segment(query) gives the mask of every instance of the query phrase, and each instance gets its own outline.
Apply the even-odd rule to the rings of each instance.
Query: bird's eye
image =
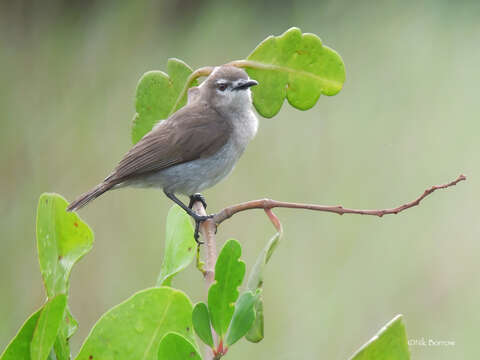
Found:
[[[218,89],[223,92],[224,91],[227,89],[227,84],[223,83],[219,83],[221,84],[218,84]]]

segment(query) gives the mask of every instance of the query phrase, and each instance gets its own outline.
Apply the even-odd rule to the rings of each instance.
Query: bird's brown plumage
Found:
[[[160,171],[169,167],[215,154],[227,141],[231,134],[232,128],[231,124],[226,121],[211,107],[200,101],[194,101],[175,113],[171,117],[155,126],[153,130],[148,133],[133,147],[129,150],[109,176],[100,184],[90,191],[82,195],[68,206],[68,210],[75,210],[81,208],[87,203],[113,187],[134,180],[139,177]]]

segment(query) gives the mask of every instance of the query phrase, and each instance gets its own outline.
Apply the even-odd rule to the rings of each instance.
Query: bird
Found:
[[[80,196],[68,205],[67,211],[76,211],[109,190],[127,187],[156,188],[162,189],[166,196],[177,204],[191,216],[195,222],[194,238],[199,244],[199,224],[214,215],[200,216],[191,209],[195,201],[201,201],[206,209],[206,203],[201,191],[212,187],[229,175],[251,140],[255,137],[258,127],[258,120],[253,109],[252,102],[251,87],[259,84],[256,80],[250,78],[243,69],[229,65],[216,66],[211,73],[200,85],[189,89],[187,104],[165,120],[160,121],[127,152],[109,175],[97,186]],[[186,195],[191,199],[188,207],[176,195]]]

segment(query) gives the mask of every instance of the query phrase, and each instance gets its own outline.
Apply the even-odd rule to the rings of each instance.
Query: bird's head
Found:
[[[218,111],[222,113],[231,112],[242,112],[250,109],[251,105],[251,94],[250,87],[257,85],[257,81],[250,79],[244,70],[233,66],[225,65],[216,68],[200,86],[201,95],[208,103]]]

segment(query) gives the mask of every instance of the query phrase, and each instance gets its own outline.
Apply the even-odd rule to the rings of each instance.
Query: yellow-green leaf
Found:
[[[194,336],[192,325],[192,305],[190,300],[183,292],[167,287],[145,289],[137,293],[127,300],[111,309],[101,317],[92,330],[82,346],[76,360],[103,359],[128,360],[136,359],[149,360],[157,359],[161,339],[169,332],[175,332],[185,337],[193,344]]]
[[[174,112],[186,104],[187,98],[187,94],[182,95],[182,91],[192,70],[188,65],[179,59],[172,58],[167,61],[167,74],[161,71],[150,71],[144,74],[139,81],[136,91],[135,103],[136,113],[133,120],[132,133],[132,139],[133,143],[138,142],[145,134],[149,132],[158,121],[168,118]],[[193,82],[190,86],[195,86],[198,82]]]
[[[165,246],[164,258],[161,267],[161,271],[157,283],[158,286],[166,285],[170,286],[172,277],[179,272],[187,267],[191,262],[195,256],[197,245],[194,239],[194,230],[191,221],[190,216],[182,209],[177,205],[173,205],[169,211],[167,216]]]
[[[303,34],[299,28],[292,28],[279,36],[271,36],[265,39],[247,58],[246,69],[250,77],[258,81],[259,85],[252,89],[254,106],[261,115],[268,118],[275,116],[280,110],[285,98],[294,107],[301,110],[307,110],[314,106],[321,94],[330,96],[338,93],[342,88],[345,78],[345,69],[343,61],[339,54],[333,50],[323,45],[321,39],[315,35],[307,33]]]
[[[371,339],[365,344],[352,356],[351,360],[409,360],[410,356],[408,346],[407,336],[401,315],[398,315],[388,323]]]
[[[234,304],[239,295],[238,288],[242,283],[245,272],[245,263],[239,259],[241,255],[241,244],[236,240],[230,239],[224,245],[218,257],[215,268],[215,278],[216,282],[210,287],[208,294],[208,305],[212,326],[222,339],[226,333],[235,309]]]
[[[181,334],[170,332],[163,337],[160,343],[159,347],[158,356],[158,360],[201,360],[201,357],[196,347],[183,336]]]

